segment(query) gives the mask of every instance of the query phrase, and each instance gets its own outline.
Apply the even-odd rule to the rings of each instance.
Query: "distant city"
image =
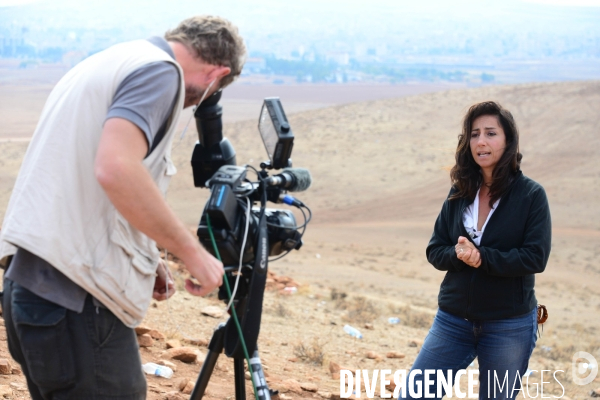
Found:
[[[203,4],[199,7],[189,1],[173,1],[171,5],[156,1],[131,1],[124,4],[114,1],[93,2],[88,6],[72,0],[46,1],[0,8],[0,58],[12,61],[15,68],[37,68],[46,64],[60,64],[68,68],[94,53],[121,41],[159,35],[185,17],[202,12],[222,15],[238,25],[248,47],[248,57],[243,74],[247,76],[263,76],[275,83],[284,81],[344,83],[355,82],[464,82],[469,84],[506,83],[584,79],[600,79],[600,7],[560,7],[509,0],[500,5],[495,2],[457,0],[451,7],[444,2],[426,1],[419,7],[401,2],[375,1],[368,7],[356,2],[333,1],[321,3],[314,1],[286,6],[271,0],[253,2],[223,1],[216,5]]]

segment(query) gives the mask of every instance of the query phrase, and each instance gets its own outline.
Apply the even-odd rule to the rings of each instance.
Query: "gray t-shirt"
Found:
[[[165,134],[167,120],[174,106],[179,87],[179,74],[175,66],[171,63],[162,61],[149,64],[138,69],[126,77],[117,88],[113,102],[108,111],[106,120],[116,117],[122,118],[130,121],[139,127],[145,134],[149,145],[149,153],[153,150]],[[159,37],[153,37],[148,40],[174,58],[174,53],[166,41]]]
[[[149,146],[148,155],[152,151],[164,136],[166,132],[167,121],[176,102],[179,86],[179,74],[177,68],[171,63],[162,61],[146,65],[134,71],[121,82],[116,91],[115,96],[107,114],[106,120],[115,117],[126,119],[138,126],[144,133]],[[87,292],[45,261],[29,251],[19,248],[13,258],[9,268],[5,273],[5,277],[17,283],[40,297],[73,311],[80,313],[83,309]],[[166,41],[159,37],[151,37],[148,41],[165,51],[174,59],[174,53]]]

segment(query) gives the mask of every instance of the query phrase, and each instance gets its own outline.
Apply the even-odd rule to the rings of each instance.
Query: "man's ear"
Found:
[[[218,80],[230,74],[231,73],[231,69],[230,67],[222,66],[215,66],[213,70],[209,73],[209,79],[210,81],[214,80]]]

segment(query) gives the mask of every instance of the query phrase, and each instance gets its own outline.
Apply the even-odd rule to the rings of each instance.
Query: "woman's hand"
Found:
[[[458,259],[459,259],[471,267],[478,268],[481,264],[481,258],[480,253],[473,243],[469,241],[466,237],[460,236],[458,242],[455,246],[455,251]]]

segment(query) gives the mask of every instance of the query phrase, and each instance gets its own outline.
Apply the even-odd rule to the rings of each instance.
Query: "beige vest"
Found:
[[[166,191],[170,178],[176,171],[170,157],[171,145],[184,98],[183,74],[181,68],[167,53],[144,39],[116,45],[83,61],[66,74],[51,92],[23,161],[21,169],[12,193],[0,234],[0,260],[16,252],[15,245],[27,250],[48,262],[100,301],[128,326],[133,327],[141,322],[150,303],[159,255],[155,242],[131,226],[116,210],[95,177],[94,163],[104,121],[118,86],[131,72],[146,64],[158,61],[169,61],[178,68],[180,76],[179,98],[171,115],[165,137],[143,162],[162,192]]]

